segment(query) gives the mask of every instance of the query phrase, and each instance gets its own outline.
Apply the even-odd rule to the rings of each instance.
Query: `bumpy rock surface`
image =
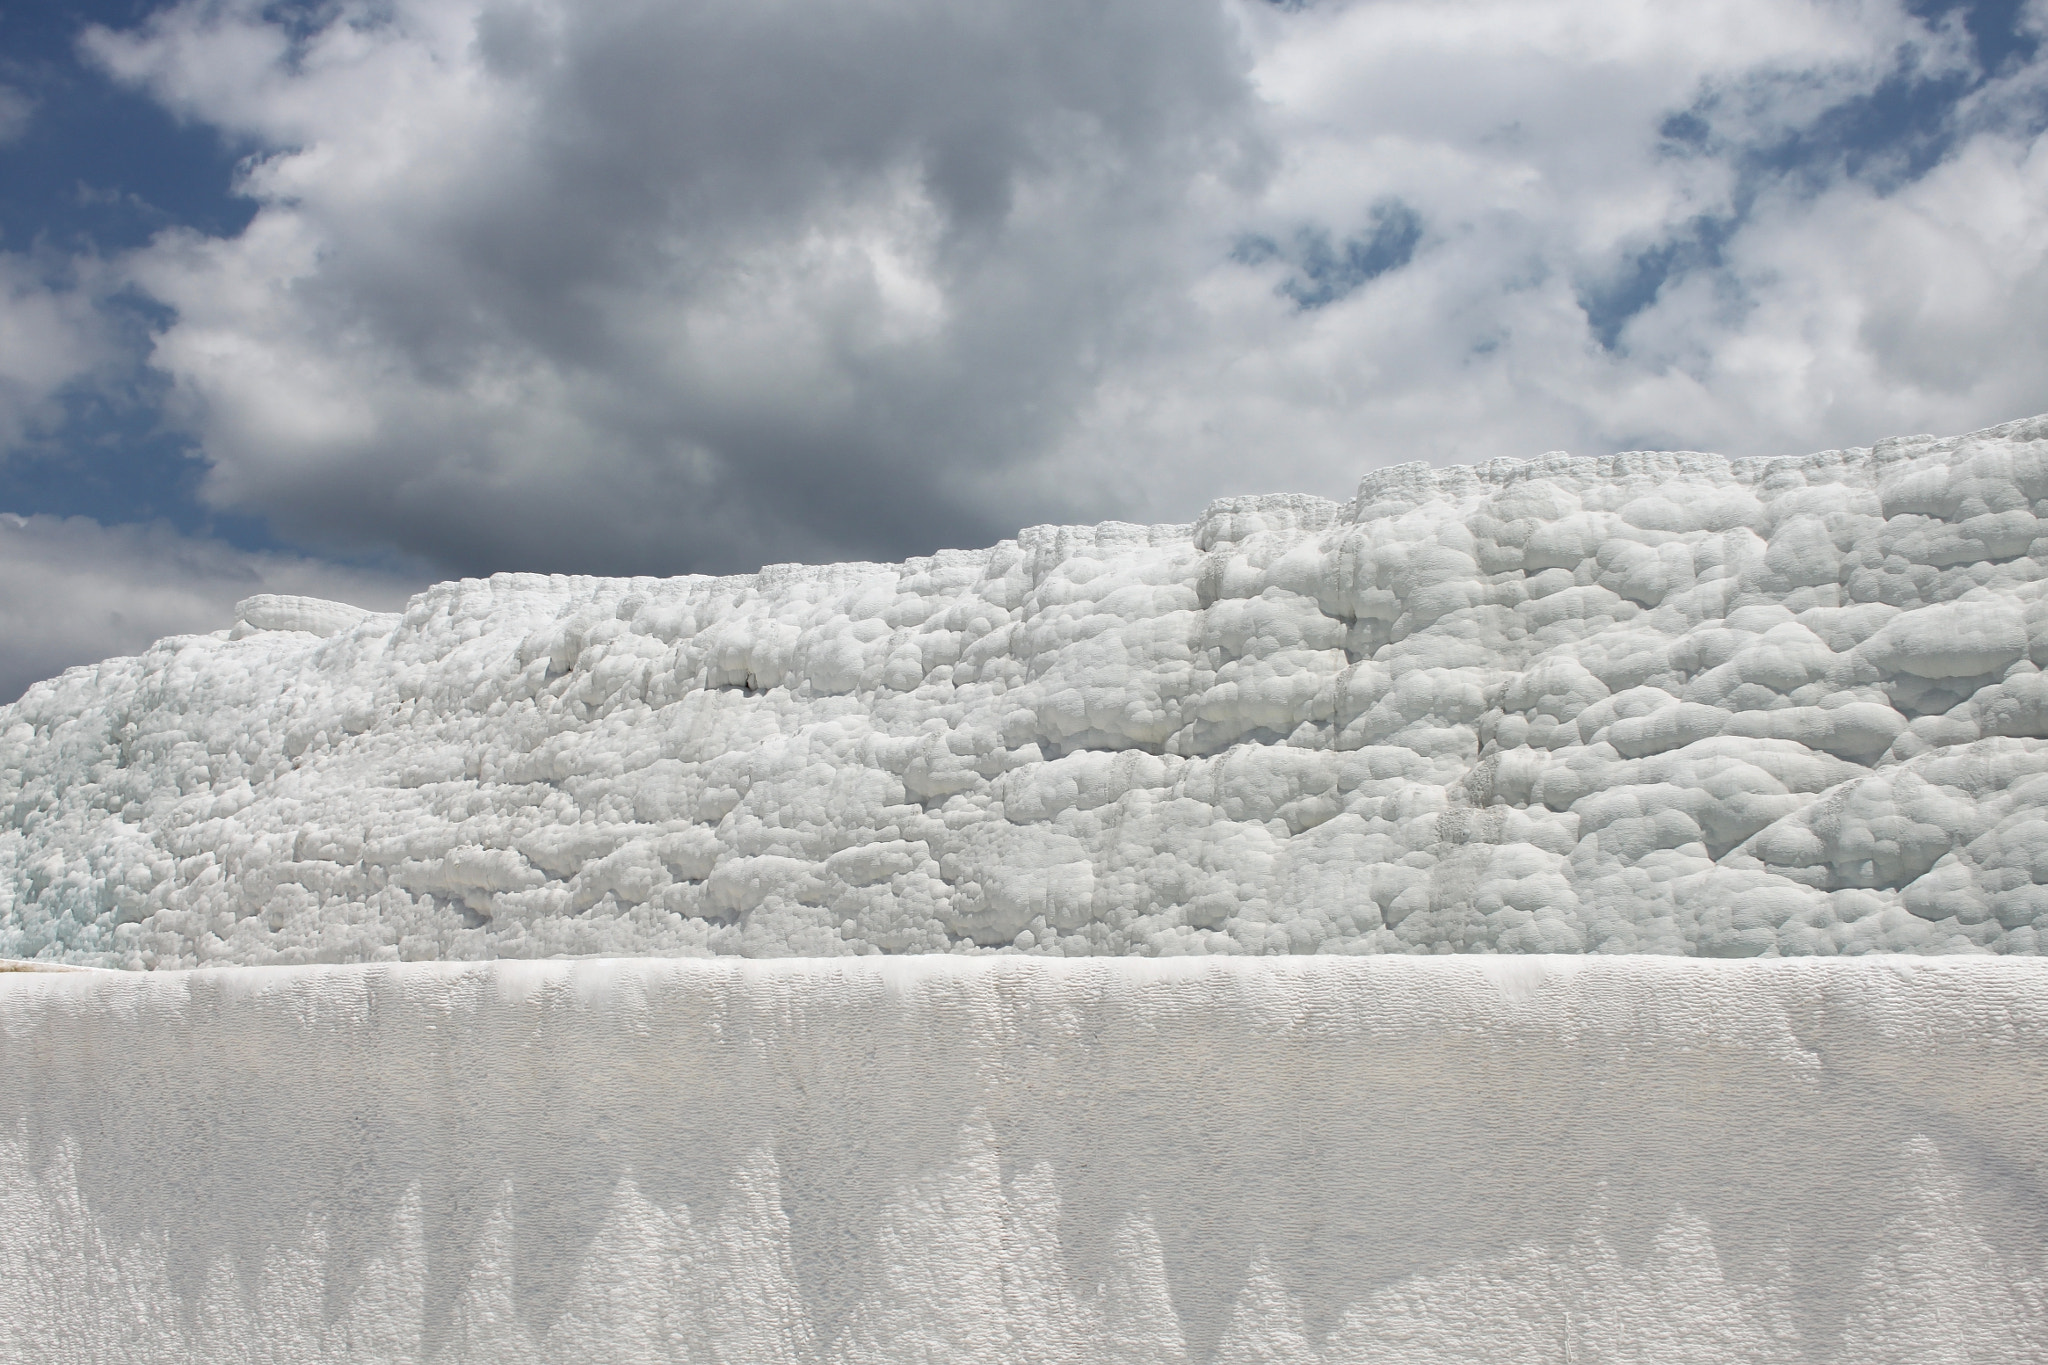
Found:
[[[39,685],[0,716],[0,955],[133,965],[604,953],[834,954],[1006,948],[1045,953],[1620,951],[1730,955],[2040,949],[2048,908],[2048,417],[1968,435],[1762,461],[1665,452],[1375,471],[1349,505],[1299,495],[1223,500],[1191,526],[1035,527],[995,547],[886,565],[778,566],[744,577],[617,580],[508,576],[436,586],[395,617],[299,599],[252,599],[233,631],[183,638]]]

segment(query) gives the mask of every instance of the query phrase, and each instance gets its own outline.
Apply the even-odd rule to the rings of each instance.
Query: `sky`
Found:
[[[1034,522],[1186,521],[1214,496],[1275,490],[1348,496],[1362,472],[1385,465],[1672,447],[1768,456],[1979,428],[2048,409],[2048,0],[1726,0],[1714,5],[1623,0],[528,0],[7,0],[0,4],[0,702],[58,670],[227,623],[240,596],[295,591],[388,610],[429,581],[503,571],[672,575],[986,545]]]

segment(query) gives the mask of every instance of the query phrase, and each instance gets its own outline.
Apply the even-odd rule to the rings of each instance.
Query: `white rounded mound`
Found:
[[[2048,903],[2048,417],[1968,435],[1767,461],[1670,452],[1376,471],[1349,506],[1302,496],[1225,499],[1191,526],[1036,527],[994,547],[886,565],[776,566],[746,577],[614,580],[507,575],[434,587],[395,617],[282,598],[248,604],[237,627],[63,675],[0,711],[0,955],[130,966],[568,954],[816,954],[1004,949],[1046,953],[1581,951],[1734,955],[2040,949]]]

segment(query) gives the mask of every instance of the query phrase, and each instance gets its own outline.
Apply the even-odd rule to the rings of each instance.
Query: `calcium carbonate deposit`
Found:
[[[777,566],[743,577],[617,580],[509,575],[437,586],[391,617],[303,599],[252,598],[233,628],[65,674],[0,711],[0,955],[131,966],[586,954],[826,954],[1000,949],[1045,954],[1541,951],[1740,955],[2040,950],[2048,908],[2048,417],[1971,434],[1765,461],[1667,453],[1378,470],[1348,505],[1299,495],[1224,499],[1189,526],[1035,527],[1000,545],[887,565]]]
[[[1586,957],[1043,961],[930,957],[874,961],[437,963],[160,973],[22,974],[0,981],[0,1358],[27,1365],[426,1363],[433,1365],[939,1365],[1930,1365],[2035,1365],[2048,1358],[2048,1180],[2041,1134],[2048,1070],[2048,961],[1876,958],[1735,963]]]

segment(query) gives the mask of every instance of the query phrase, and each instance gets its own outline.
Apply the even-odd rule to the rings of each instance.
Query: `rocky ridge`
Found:
[[[881,565],[773,566],[751,576],[613,580],[511,574],[435,586],[394,616],[304,599],[251,598],[232,630],[180,638],[37,685],[0,715],[0,956],[130,966],[544,955],[988,951],[1078,954],[1521,951],[1759,954],[2040,950],[2048,902],[2048,416],[1960,436],[1768,460],[1666,452],[1375,470],[1349,504],[1296,495],[1222,499],[1190,526],[1033,527],[996,546]]]

